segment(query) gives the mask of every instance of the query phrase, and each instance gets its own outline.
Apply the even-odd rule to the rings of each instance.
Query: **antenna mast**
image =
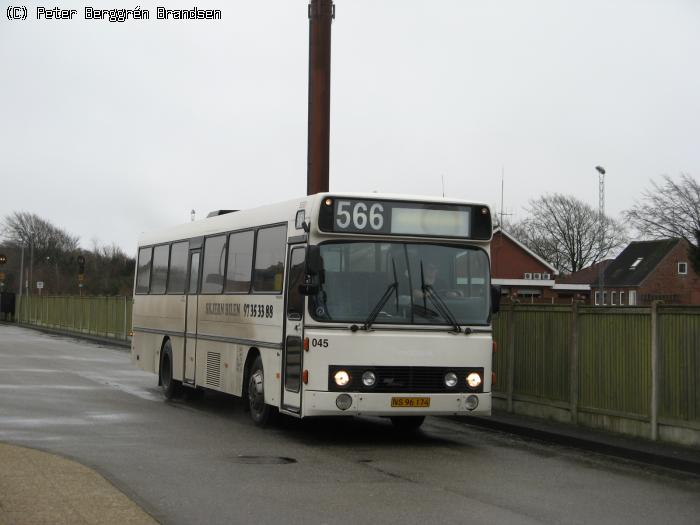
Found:
[[[599,293],[600,305],[604,305],[604,280],[603,255],[605,231],[605,195],[604,178],[607,171],[601,166],[596,166],[595,168],[599,174],[599,245],[600,256],[599,267]]]
[[[503,230],[503,219],[504,213],[503,209],[504,203],[504,168],[502,165],[501,176],[501,196],[500,217],[499,227]]]

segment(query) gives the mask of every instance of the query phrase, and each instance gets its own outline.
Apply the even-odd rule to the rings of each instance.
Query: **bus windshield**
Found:
[[[452,325],[454,320],[460,325],[488,325],[490,306],[490,282],[488,257],[484,251],[476,247],[433,244],[417,244],[394,242],[330,242],[319,245],[323,267],[321,272],[319,292],[310,298],[310,308],[313,318],[319,321],[365,323],[371,318],[374,324]],[[377,314],[372,311],[381,306]]]

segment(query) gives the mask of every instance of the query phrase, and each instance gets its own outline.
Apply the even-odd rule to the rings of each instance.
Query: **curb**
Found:
[[[93,523],[127,523],[157,525],[158,521],[144,506],[96,469],[80,461],[59,453],[18,444],[0,441],[0,457],[4,468],[0,468],[0,476],[6,485],[0,510],[0,523],[32,524],[37,523],[73,523],[78,521]],[[98,499],[84,497],[87,492]]]
[[[625,459],[629,459],[653,465],[685,472],[700,475],[700,451],[652,442],[640,442],[635,439],[615,434],[599,436],[589,430],[578,427],[556,429],[553,425],[547,428],[547,421],[537,421],[520,423],[501,419],[497,414],[489,418],[474,416],[466,418],[455,418],[460,422],[467,424],[528,437],[542,441],[578,448]]]

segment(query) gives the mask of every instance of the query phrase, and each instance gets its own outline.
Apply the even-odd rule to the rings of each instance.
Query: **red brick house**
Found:
[[[492,283],[501,287],[501,292],[504,299],[518,300],[522,302],[546,302],[551,303],[556,296],[552,289],[555,283],[554,279],[558,272],[553,266],[518,241],[511,235],[499,228],[494,231],[491,247],[491,261]]]
[[[573,302],[574,299],[578,301],[591,302],[591,289],[592,283],[596,282],[598,278],[601,265],[605,269],[614,259],[606,259],[573,273],[565,275],[561,275],[557,278],[554,288],[558,292],[559,302]]]
[[[604,286],[602,301],[598,289],[598,277],[592,283],[591,304],[616,305],[647,305],[656,300],[661,300],[668,304],[700,304],[700,277],[694,271],[690,263],[688,255],[689,243],[683,239],[665,239],[661,240],[632,242],[605,268],[603,282]]]

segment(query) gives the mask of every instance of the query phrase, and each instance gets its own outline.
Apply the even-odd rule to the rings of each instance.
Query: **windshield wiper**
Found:
[[[362,328],[364,330],[368,330],[376,319],[377,317],[388,300],[395,291],[396,295],[396,307],[398,311],[398,284],[395,263],[392,257],[392,262],[394,282],[389,284],[386,290],[367,318]]]
[[[455,332],[461,333],[461,329],[456,318],[448,307],[435,291],[431,285],[425,283],[424,278],[423,263],[421,260],[421,284],[424,297],[424,309],[428,310],[425,305],[425,298],[429,298],[443,318],[446,320],[453,326]]]

